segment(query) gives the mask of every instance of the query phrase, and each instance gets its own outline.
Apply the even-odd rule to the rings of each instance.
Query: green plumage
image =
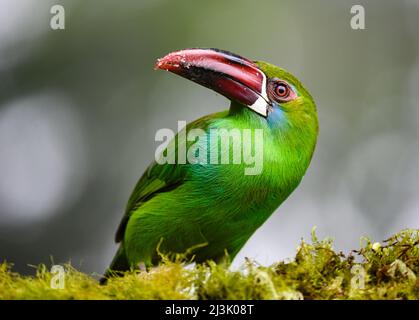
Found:
[[[291,101],[283,103],[272,103],[269,114],[264,117],[238,102],[232,102],[229,110],[205,116],[189,124],[185,129],[201,128],[207,132],[211,129],[263,129],[263,169],[260,175],[244,175],[245,164],[163,164],[152,163],[140,179],[129,200],[124,217],[118,230],[116,239],[121,245],[110,267],[111,270],[125,270],[143,263],[148,266],[158,263],[159,259],[156,249],[160,242],[159,250],[163,252],[177,252],[182,253],[194,246],[203,245],[193,251],[197,263],[209,260],[220,261],[227,251],[232,260],[250,237],[269,217],[291,193],[298,186],[308,167],[315,147],[318,130],[318,125],[315,104],[310,94],[294,76],[282,69],[264,62],[255,62],[269,79],[277,78],[287,81],[295,90],[297,97]],[[199,143],[207,143],[203,138]]]

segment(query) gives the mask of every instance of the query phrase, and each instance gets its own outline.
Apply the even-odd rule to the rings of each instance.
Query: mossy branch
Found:
[[[137,271],[127,272],[124,277],[111,278],[105,286],[99,285],[95,277],[79,272],[70,265],[65,265],[64,289],[54,289],[50,286],[54,276],[45,265],[38,266],[36,276],[22,276],[12,271],[12,266],[5,262],[0,265],[0,299],[419,299],[419,230],[404,230],[381,243],[374,243],[367,238],[361,239],[361,248],[346,255],[333,249],[332,239],[318,240],[313,230],[311,244],[304,241],[298,246],[295,258],[289,262],[279,262],[268,267],[262,266],[248,259],[240,270],[232,271],[224,264],[209,263],[204,265],[187,265],[179,254],[169,259],[164,259],[161,265],[149,271]]]

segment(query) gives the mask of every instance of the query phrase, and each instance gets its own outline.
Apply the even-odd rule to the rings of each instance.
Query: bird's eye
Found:
[[[268,94],[270,99],[279,102],[287,102],[295,99],[297,96],[296,94],[288,83],[282,80],[278,79],[272,79],[268,86]]]
[[[278,83],[275,88],[275,92],[278,97],[282,98],[286,98],[289,94],[290,91],[288,86],[284,83]]]

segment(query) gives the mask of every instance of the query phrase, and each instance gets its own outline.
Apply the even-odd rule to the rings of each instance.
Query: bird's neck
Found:
[[[294,181],[296,177],[302,177],[307,169],[315,147],[317,135],[317,118],[314,116],[309,119],[301,117],[295,119],[287,117],[287,115],[278,115],[272,114],[267,118],[263,117],[247,107],[236,102],[232,102],[229,111],[229,116],[235,119],[233,122],[242,128],[260,129],[264,129],[264,161],[269,162],[281,162],[278,166],[279,170],[285,170],[280,175],[285,177],[290,176]]]
[[[245,121],[254,125],[262,124],[265,122],[265,118],[249,108],[250,107],[246,106],[232,100],[229,111],[229,116],[233,117],[240,118]]]

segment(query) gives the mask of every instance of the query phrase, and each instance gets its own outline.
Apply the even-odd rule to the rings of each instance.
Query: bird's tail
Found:
[[[130,265],[126,256],[124,247],[122,243],[121,244],[116,253],[109,267],[106,271],[103,277],[99,280],[102,285],[106,284],[107,281],[109,277],[115,276],[122,275],[124,271],[129,271],[130,269]]]

